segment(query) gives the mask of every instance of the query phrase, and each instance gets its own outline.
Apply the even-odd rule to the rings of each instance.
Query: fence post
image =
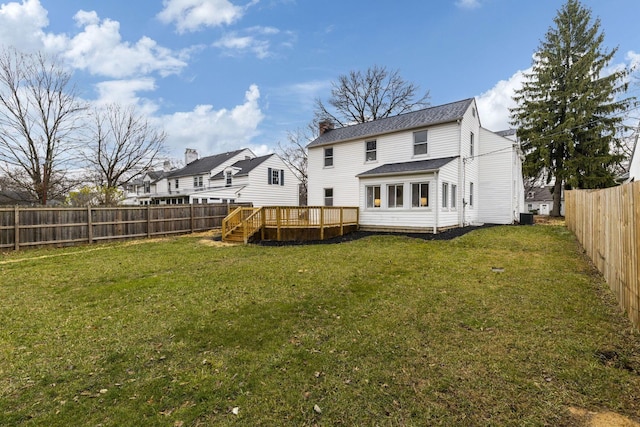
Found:
[[[93,243],[93,235],[92,214],[92,208],[89,204],[87,207],[87,214],[88,238],[88,242],[89,244]]]
[[[194,233],[194,206],[192,202],[190,205],[190,223],[191,233]]]
[[[14,209],[14,248],[16,251],[19,250],[19,207],[17,204]]]
[[[276,217],[277,231],[277,235],[276,240],[279,241],[281,240],[281,210],[280,206],[277,206],[276,209]]]
[[[320,207],[320,240],[324,240],[324,212],[325,208],[324,207]]]
[[[344,216],[344,207],[340,207],[340,236],[344,235],[344,224],[343,220]]]
[[[151,207],[148,203],[146,211],[147,219],[147,238],[150,238],[151,236]]]

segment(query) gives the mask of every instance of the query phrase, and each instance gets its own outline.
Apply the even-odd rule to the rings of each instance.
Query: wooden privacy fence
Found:
[[[202,231],[220,227],[224,218],[230,210],[230,206],[219,204],[204,204],[200,205],[186,204],[184,205],[166,205],[158,206],[152,205],[132,207],[34,208],[17,207],[7,208],[0,208],[0,248],[12,248],[16,250],[29,246],[58,245],[69,245],[119,239],[138,238]]]
[[[602,190],[572,190],[565,193],[566,226],[574,233],[590,258],[602,274],[617,298],[621,308],[625,311],[636,327],[640,327],[640,272],[639,268],[640,246],[640,181]]]

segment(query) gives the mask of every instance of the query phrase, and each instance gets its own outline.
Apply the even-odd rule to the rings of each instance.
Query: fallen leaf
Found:
[[[317,405],[314,405],[313,409],[316,413],[321,414],[322,412],[321,408],[316,404]]]

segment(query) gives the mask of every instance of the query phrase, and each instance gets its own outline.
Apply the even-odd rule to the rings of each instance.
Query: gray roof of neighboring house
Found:
[[[548,201],[553,201],[553,195],[549,189],[552,187],[546,186],[544,187],[536,187],[529,189],[526,193],[525,202]],[[529,197],[531,192],[533,193],[533,197]]]
[[[411,173],[435,171],[459,157],[458,155],[454,157],[450,157],[424,160],[400,163],[392,163],[383,165],[356,175],[359,177],[365,177],[385,175],[393,175]]]
[[[232,167],[241,169],[233,176],[248,176],[249,172],[274,155],[275,154],[270,154],[263,156],[249,159],[245,159],[238,161],[232,165]],[[224,175],[223,170],[215,175],[211,178],[212,180],[219,179],[223,179]]]
[[[38,202],[34,200],[30,194],[24,191],[4,190],[0,190],[0,205],[28,205]]]
[[[373,121],[330,130],[327,131],[309,144],[308,147],[312,147],[330,144],[338,142],[367,137],[403,130],[407,130],[425,126],[451,122],[462,119],[469,106],[474,102],[474,98],[469,98],[464,100],[402,114]]]
[[[504,130],[495,132],[493,132],[500,136],[507,137],[507,136],[516,135],[516,129],[506,129],[508,130]]]
[[[150,177],[153,182],[155,182],[167,176],[168,172],[162,171],[155,171],[151,170],[145,173]]]
[[[244,149],[237,150],[228,152],[206,157],[201,158],[194,161],[182,168],[168,173],[167,176],[169,178],[195,175],[207,173],[220,165],[227,160],[241,153]]]

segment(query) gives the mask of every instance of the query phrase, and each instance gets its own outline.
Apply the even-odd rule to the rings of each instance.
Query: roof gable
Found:
[[[474,98],[470,98],[463,100],[438,106],[428,108],[364,123],[348,126],[327,131],[309,144],[308,148],[361,138],[371,137],[377,135],[399,131],[413,129],[426,126],[450,122],[462,119],[469,107],[474,102]]]
[[[237,150],[215,155],[201,158],[194,161],[182,168],[171,172],[166,176],[169,178],[196,175],[208,173],[226,161],[242,153],[246,149]]]
[[[264,156],[247,159],[240,160],[234,163],[231,167],[239,169],[239,171],[233,176],[246,176],[251,171],[275,154],[269,154]],[[212,177],[211,179],[222,179],[224,176],[223,170]]]

